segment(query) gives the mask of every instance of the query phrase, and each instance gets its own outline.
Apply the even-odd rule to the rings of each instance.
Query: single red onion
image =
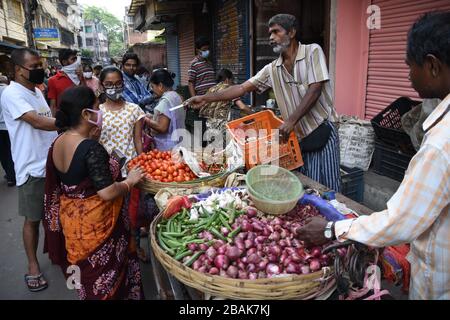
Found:
[[[297,265],[291,262],[286,266],[286,269],[285,269],[287,273],[293,274],[297,274],[299,271],[299,269]]]
[[[239,258],[242,252],[241,252],[237,246],[228,246],[225,255],[231,260],[235,260]]]
[[[229,266],[230,262],[228,257],[226,255],[220,254],[216,256],[214,260],[214,265],[219,269],[225,269]]]
[[[276,231],[275,231],[271,234],[270,234],[269,238],[270,240],[279,241],[280,239],[280,233]]]
[[[261,244],[265,242],[267,238],[268,237],[262,236],[257,236],[255,240],[256,245],[257,244],[260,244],[261,242]]]
[[[248,279],[252,280],[256,280],[258,277],[257,273],[251,272],[253,273],[249,273],[248,275]]]
[[[248,263],[257,264],[260,262],[261,258],[255,253],[254,253],[249,256],[248,257]]]
[[[213,248],[215,247],[209,247],[206,251],[205,253],[208,258],[212,260],[216,257],[217,253],[216,249]]]
[[[311,250],[311,255],[316,258],[320,257],[322,253],[321,250],[321,248],[319,247],[313,247]]]
[[[241,225],[241,230],[245,232],[253,231],[253,227],[251,223],[250,223],[246,220],[244,220]]]
[[[237,278],[238,274],[238,270],[237,267],[233,266],[229,266],[227,270],[227,273],[230,278]]]
[[[194,270],[198,270],[202,265],[202,262],[197,259],[192,265],[192,267]]]
[[[276,275],[280,274],[281,270],[279,266],[278,265],[273,263],[269,263],[266,267],[266,272],[268,276]]]
[[[209,270],[209,274],[214,275],[218,275],[219,273],[219,269],[215,267],[213,267]]]
[[[239,270],[238,273],[238,278],[241,279],[248,279],[248,274],[247,272],[243,270]]]
[[[300,268],[301,273],[304,274],[309,274],[310,272],[310,267],[307,265],[302,265]]]
[[[194,243],[190,243],[189,245],[188,243],[188,249],[193,252],[197,251],[198,247],[198,244]]]
[[[236,238],[243,240],[245,240],[247,237],[247,232],[241,232],[237,234]]]
[[[206,266],[202,266],[198,268],[197,271],[203,273],[207,272],[206,271]]]
[[[315,258],[310,261],[310,265],[309,266],[312,272],[314,272],[320,269],[321,267],[320,263],[318,259]]]
[[[275,218],[271,221],[271,225],[281,225],[283,224],[283,220],[281,218],[277,217]]]
[[[217,253],[220,254],[225,254],[227,247],[227,245],[223,245],[217,249]]]
[[[199,249],[203,251],[206,251],[209,247],[207,244],[203,243],[202,242],[199,246]]]
[[[245,249],[249,249],[253,247],[254,245],[253,241],[251,241],[247,239],[247,240],[244,241],[244,245]]]
[[[226,244],[225,243],[223,240],[216,240],[213,245],[213,246],[216,250],[220,247]]]
[[[257,216],[257,209],[253,207],[250,206],[246,208],[246,215],[251,218]]]
[[[279,256],[281,255],[281,251],[282,251],[280,246],[276,245],[270,247],[270,253],[274,255]]]
[[[254,265],[256,264],[250,263],[246,266],[246,271],[249,272],[255,272],[256,270],[256,266]]]
[[[221,227],[220,230],[222,234],[226,237],[229,233],[230,232],[229,229],[225,227]]]

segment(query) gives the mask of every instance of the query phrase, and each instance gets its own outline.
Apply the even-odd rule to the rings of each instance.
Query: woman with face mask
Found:
[[[123,94],[124,84],[122,72],[117,67],[108,67],[103,69],[100,75],[100,89],[105,98],[105,102],[99,106],[103,113],[103,124],[100,142],[110,153],[115,149],[120,151],[126,157],[126,161],[130,161],[134,157],[143,152],[142,145],[142,123],[141,119],[146,115],[138,105],[128,102],[123,99]],[[121,174],[126,175],[126,170],[124,167]]]
[[[124,83],[123,74],[117,67],[105,67],[100,74],[100,90],[105,99],[104,103],[100,105],[100,109],[103,113],[103,122],[101,135],[99,141],[106,149],[110,153],[116,150],[120,151],[125,157],[127,162],[143,152],[142,133],[143,128],[142,119],[145,118],[145,113],[139,106],[133,103],[125,101],[123,97]],[[129,196],[126,200],[133,234],[136,238],[139,247],[139,228],[146,223],[145,211],[139,203],[143,203],[144,194],[139,192],[139,189],[133,188]],[[148,261],[144,251],[138,247],[138,255],[141,260]],[[126,166],[123,166],[122,173],[123,178],[127,175]]]
[[[99,93],[99,79],[93,74],[93,70],[91,66],[89,65],[84,65],[83,68],[83,77],[85,80],[86,86],[87,86],[93,90],[96,95],[97,97]]]
[[[134,185],[140,181],[144,174],[142,168],[136,168],[130,171],[127,178],[121,182],[119,162],[108,154],[104,147],[90,137],[91,130],[102,127],[102,113],[97,107],[95,93],[89,88],[82,86],[67,89],[61,96],[60,110],[56,114],[56,125],[67,130],[55,140],[49,150],[46,169],[44,229],[46,233],[45,247],[52,262],[61,266],[64,272],[70,264],[78,267],[80,276],[75,285],[80,299],[98,300],[103,299],[144,299],[139,264],[135,248],[132,244],[134,240],[126,223],[128,214],[124,199]]]

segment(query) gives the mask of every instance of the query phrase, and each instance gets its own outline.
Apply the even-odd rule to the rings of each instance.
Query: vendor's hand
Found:
[[[136,167],[135,167],[129,172],[126,180],[133,186],[140,182],[140,181],[144,176],[145,174],[143,169],[138,166]]]
[[[321,245],[326,243],[330,241],[324,235],[326,226],[328,221],[323,218],[319,216],[317,216],[306,220],[306,224],[302,227],[298,228],[295,235],[299,240],[303,240],[307,245]]]
[[[288,120],[287,119],[279,128],[279,130],[280,136],[283,142],[285,142],[288,140],[291,133],[294,129],[295,125],[292,121]]]
[[[193,109],[197,110],[199,109],[206,104],[206,102],[204,98],[204,96],[195,96],[185,101],[184,105],[185,105]]]
[[[90,139],[98,141],[100,139],[101,133],[101,129],[98,127],[96,126],[92,128],[89,133],[89,137]]]

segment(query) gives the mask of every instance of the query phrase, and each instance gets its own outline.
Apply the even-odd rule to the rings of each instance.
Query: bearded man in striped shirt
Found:
[[[300,171],[314,180],[336,191],[340,191],[339,145],[337,129],[334,124],[338,119],[332,100],[333,96],[324,53],[318,44],[305,45],[297,41],[297,20],[293,15],[285,14],[279,14],[272,17],[269,22],[270,43],[273,47],[273,51],[280,54],[278,59],[268,64],[253,77],[242,84],[236,85],[219,92],[194,97],[187,101],[194,109],[198,109],[206,103],[224,100],[232,100],[252,91],[260,93],[272,88],[283,119],[285,123],[279,128],[281,139],[287,140],[291,132],[295,132],[300,142],[304,164]]]

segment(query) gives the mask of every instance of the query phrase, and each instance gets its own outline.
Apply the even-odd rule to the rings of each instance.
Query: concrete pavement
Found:
[[[41,225],[40,239],[38,250],[38,259],[40,263],[41,269],[49,283],[49,287],[41,292],[34,293],[29,291],[26,286],[24,280],[24,275],[27,271],[27,260],[23,246],[22,235],[22,227],[24,218],[18,215],[17,198],[17,187],[7,187],[6,180],[3,179],[4,173],[0,166],[0,299],[29,300],[74,300],[78,299],[76,291],[67,289],[64,277],[60,268],[51,264],[47,256],[42,253],[43,249],[43,230]],[[144,291],[147,299],[156,299],[156,290],[152,275],[151,264],[141,264],[141,268],[144,285]],[[144,238],[142,244],[145,249],[149,248],[146,244],[147,238]]]

